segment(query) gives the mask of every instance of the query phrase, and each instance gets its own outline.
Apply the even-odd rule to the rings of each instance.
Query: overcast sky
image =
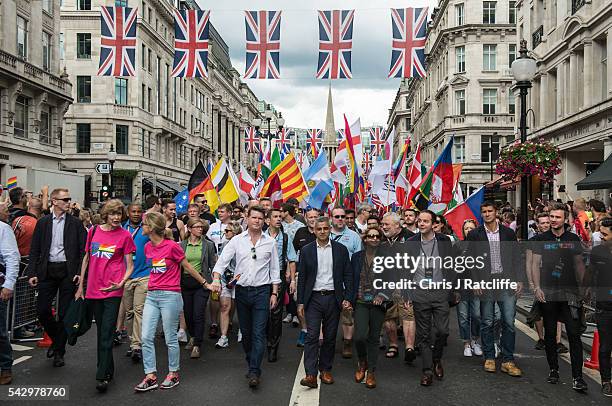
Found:
[[[313,0],[300,2],[285,0],[235,0],[227,1],[197,0],[203,9],[211,9],[211,20],[230,48],[230,55],[234,66],[244,77],[245,63],[245,35],[244,10],[282,10],[280,68],[281,80],[266,80],[244,79],[259,98],[274,104],[286,120],[286,126],[302,128],[324,128],[325,122],[328,80],[315,80],[318,54],[318,22],[316,10],[355,9],[353,37],[352,69],[353,79],[332,80],[332,89],[336,129],[343,123],[342,114],[346,113],[350,122],[360,116],[362,126],[385,125],[388,117],[388,113],[399,85],[399,79],[387,79],[390,63],[392,38],[390,8],[430,6],[430,12],[438,0],[345,0]]]

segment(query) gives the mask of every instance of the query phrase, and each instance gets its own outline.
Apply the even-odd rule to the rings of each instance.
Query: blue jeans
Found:
[[[242,343],[248,365],[248,375],[261,376],[261,365],[266,346],[266,327],[269,313],[270,289],[269,284],[257,287],[248,287],[236,286],[235,300],[242,337]]]
[[[460,334],[461,339],[465,341],[478,338],[480,335],[480,325],[481,321],[480,310],[480,298],[472,295],[467,295],[457,304],[457,315]]]
[[[495,320],[495,304],[497,303],[499,307],[501,315],[501,337],[500,342],[502,358],[502,362],[513,361],[513,357],[515,346],[515,328],[514,323],[516,311],[516,295],[510,291],[506,291],[501,293],[496,293],[496,299],[484,296],[480,300],[481,322],[481,337],[484,355],[485,359],[495,359],[495,350],[494,346],[495,338],[494,328]]]
[[[5,371],[11,371],[13,361],[12,356],[12,349],[10,341],[8,335],[7,327],[8,307],[8,302],[0,300],[0,370]]]
[[[142,330],[142,351],[144,370],[145,374],[156,373],[156,358],[154,340],[159,318],[161,316],[165,340],[168,350],[169,372],[178,372],[180,364],[180,351],[177,334],[179,323],[179,316],[183,306],[183,300],[180,292],[156,290],[148,292],[143,311]]]

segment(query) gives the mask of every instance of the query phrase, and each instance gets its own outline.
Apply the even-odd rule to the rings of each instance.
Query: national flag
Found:
[[[248,172],[241,162],[240,166],[239,185],[241,195],[245,194],[250,197],[254,197],[253,192],[255,185],[255,181]]]
[[[463,234],[462,230],[463,224],[466,219],[476,220],[477,224],[482,224],[482,220],[480,207],[484,200],[484,193],[485,191],[484,186],[482,186],[469,196],[465,201],[446,212],[444,216],[456,235],[463,239]]]
[[[437,213],[442,213],[452,198],[453,190],[453,178],[452,153],[453,139],[452,137],[441,154],[427,173],[424,178],[413,200],[414,206],[421,210],[428,208]]]
[[[210,175],[213,187],[214,187],[219,197],[220,203],[230,203],[239,199],[238,190],[231,175],[229,167],[225,158],[223,157],[217,162]]]
[[[245,78],[252,79],[280,79],[280,45],[281,23],[281,11],[245,11],[246,39],[246,63]]]
[[[254,127],[245,127],[245,145],[247,153],[260,153],[260,137],[258,133]]]
[[[427,31],[427,21],[428,7],[419,8],[391,9],[393,38],[392,45],[392,53],[390,69],[388,77],[402,78],[415,77],[424,78],[426,73],[425,64],[425,47]]]
[[[17,177],[15,176],[8,178],[6,188],[7,189],[9,190],[17,186]]]
[[[186,188],[184,190],[179,193],[174,197],[174,201],[176,204],[176,214],[188,212],[187,211],[190,202],[189,199],[189,190],[190,189]]]
[[[348,123],[346,116],[344,114],[345,128],[346,142],[346,146],[345,150],[347,154],[347,162],[348,166],[347,177],[347,182],[349,193],[354,193],[358,187],[359,181],[359,168],[358,170],[359,165],[356,158],[355,154],[355,150],[353,142],[353,137],[351,132],[351,128]],[[359,139],[360,142],[360,136]]]
[[[101,9],[101,37],[100,41],[101,45],[98,76],[136,76],[135,70],[136,52],[136,32],[137,8],[133,8],[117,6],[103,6]]]
[[[336,10],[324,11],[318,10],[319,30],[319,51],[318,66],[316,76],[317,79],[349,79],[352,77],[351,66],[354,10]]]
[[[174,9],[174,15],[175,29],[174,60],[173,64],[172,77],[208,77],[208,72],[207,67],[209,51],[210,10],[180,10]]]
[[[308,187],[310,190],[310,195],[308,201],[308,205],[315,208],[320,209],[329,193],[334,189],[334,186],[325,151],[322,151],[309,167],[307,171],[304,172],[304,178]]]
[[[281,157],[284,157],[291,149],[290,131],[285,128],[281,128],[277,133],[277,137],[276,141]]]
[[[91,242],[91,251],[92,249],[91,255],[94,257],[108,259],[110,260],[113,256],[116,250],[116,245],[103,244],[96,242]]]
[[[338,142],[339,146],[331,169],[334,180],[343,184],[343,185],[347,184],[347,173],[350,168],[350,161],[348,151],[348,143],[346,134],[350,134],[353,148],[354,158],[357,165],[355,171],[358,175],[361,171],[361,166],[363,158],[363,153],[361,145],[361,128],[360,119],[358,119],[349,127],[346,125],[344,129],[337,131],[342,138]],[[345,177],[343,182],[341,179],[343,175]]]
[[[392,153],[393,155],[395,133],[395,129],[394,127],[386,138],[382,146],[379,156],[381,158],[384,160],[388,160],[392,163]]]
[[[376,156],[380,155],[381,149],[384,144],[385,140],[385,130],[381,127],[374,127],[370,129],[370,138],[371,152],[372,156]]]
[[[202,162],[198,162],[191,176],[188,184],[189,196],[189,202],[192,202],[197,195],[204,195],[211,212],[214,212],[220,204],[219,197],[212,183],[209,171],[204,166]]]
[[[285,201],[290,198],[295,198],[300,202],[308,193],[308,189],[294,155],[291,151],[280,164],[272,170],[261,191],[261,195],[270,197],[279,185],[282,192],[282,199]]]
[[[462,190],[459,181],[462,169],[463,164],[453,164],[453,196],[451,200],[448,204],[446,208],[447,211],[455,207],[464,201]]]
[[[371,153],[366,152],[364,155],[363,159],[362,166],[366,175],[368,174],[372,166],[372,158],[370,154]]]
[[[410,139],[407,137],[397,158],[392,167],[392,171],[393,173],[394,179],[397,179],[400,174],[405,174],[405,167],[410,144]]]
[[[323,141],[323,131],[320,129],[308,129],[307,132],[306,144],[308,153],[316,159],[317,158],[322,147]]]

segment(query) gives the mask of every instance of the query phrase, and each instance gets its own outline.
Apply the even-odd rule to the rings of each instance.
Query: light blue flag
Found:
[[[325,151],[321,151],[318,157],[312,163],[308,169],[304,173],[304,178],[310,190],[308,205],[317,209],[321,209],[326,197],[333,189],[333,182]]]
[[[189,203],[189,192],[188,188],[185,188],[184,190],[175,196],[174,200],[176,204],[176,213],[178,214],[187,212],[187,210]]]

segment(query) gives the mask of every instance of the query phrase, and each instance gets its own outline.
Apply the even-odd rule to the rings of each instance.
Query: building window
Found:
[[[510,90],[509,89],[507,93],[508,95],[508,113],[514,115],[516,111],[516,100],[514,95],[512,91]]]
[[[492,1],[484,1],[483,4],[483,24],[495,24],[496,2]]]
[[[91,137],[91,124],[86,124],[78,123],[77,126],[77,153],[90,153]]]
[[[455,48],[456,52],[456,67],[457,73],[464,72],[465,72],[465,48],[464,46],[460,46]]]
[[[50,144],[51,140],[50,133],[51,123],[50,121],[51,117],[48,110],[42,110],[40,117],[40,132],[39,130],[40,138],[40,142],[46,144]]]
[[[152,72],[152,50],[150,49],[148,49],[148,59],[147,68],[148,72]]]
[[[128,139],[129,127],[125,125],[116,125],[116,150],[117,154],[128,154]]]
[[[483,70],[488,71],[496,71],[496,45],[490,44],[483,44]]]
[[[146,108],[146,87],[143,83],[141,86],[141,103],[140,105],[143,110],[147,109]]]
[[[141,61],[142,69],[146,69],[146,48],[145,44],[142,44],[141,47],[142,50],[141,55]]]
[[[484,163],[497,162],[499,155],[499,141],[500,137],[497,135],[481,135],[481,162]]]
[[[125,200],[130,201],[132,200],[132,178],[124,176],[112,176],[113,193],[115,197]]]
[[[23,96],[19,96],[16,101],[15,108],[14,131],[15,136],[19,137],[28,138],[29,113],[29,99]]]
[[[148,88],[147,93],[148,98],[147,99],[147,111],[152,112],[152,89],[150,88]]]
[[[65,46],[64,33],[60,33],[59,42],[59,47],[60,59],[63,60],[65,59]]]
[[[456,107],[456,114],[459,115],[465,115],[466,109],[465,90],[464,89],[455,91]]]
[[[456,21],[456,25],[460,26],[464,24],[465,20],[464,18],[465,16],[464,11],[465,13],[464,3],[455,5]]]
[[[509,65],[508,65],[510,68],[513,62],[516,58],[516,44],[509,44],[509,57],[508,55]]]
[[[77,9],[80,10],[91,10],[91,0],[78,0],[77,3]]]
[[[28,35],[27,26],[28,22],[23,18],[17,15],[17,53],[20,58],[26,59],[28,55]]]
[[[127,7],[128,5],[128,0],[115,0],[115,5],[119,7]]]
[[[42,61],[43,65],[43,69],[49,71],[51,63],[51,58],[52,40],[51,35],[43,31],[42,36],[42,54],[43,59]]]
[[[77,103],[91,103],[91,76],[77,76]]]
[[[454,151],[454,162],[459,163],[464,163],[465,161],[465,137],[463,136],[455,136],[453,145]]]
[[[483,89],[483,114],[496,114],[497,93],[497,89]]]
[[[510,1],[509,4],[509,23],[512,24],[516,24],[516,1]]]
[[[148,21],[150,25],[152,22],[152,17],[153,11],[151,7],[148,7]]]
[[[52,0],[44,0],[42,1],[42,5],[43,11],[44,11],[49,14],[52,15],[53,11],[53,7]]]
[[[115,104],[122,105],[128,105],[128,80],[123,78],[115,78]]]
[[[77,59],[91,59],[91,33],[77,33]]]

